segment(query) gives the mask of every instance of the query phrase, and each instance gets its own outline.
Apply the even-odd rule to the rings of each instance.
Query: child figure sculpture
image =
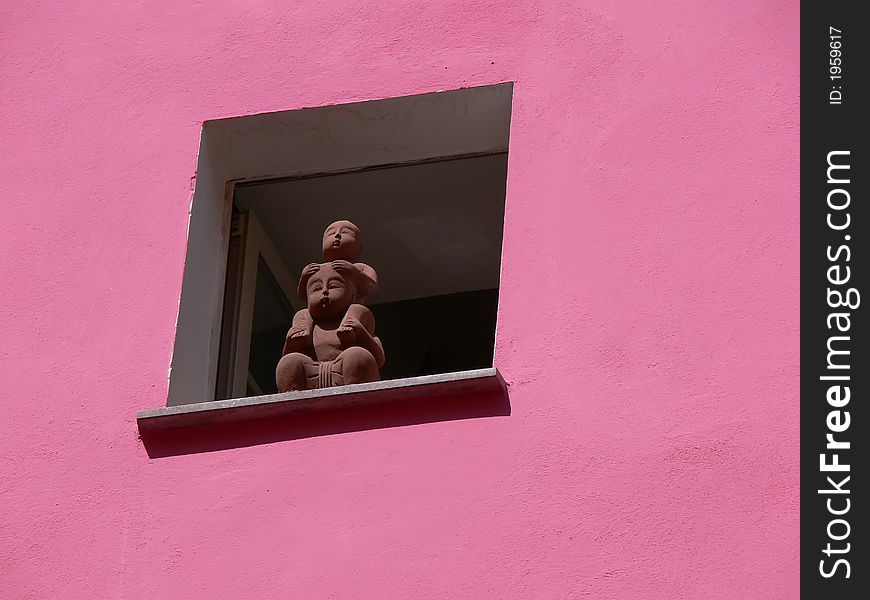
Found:
[[[362,238],[359,228],[349,221],[341,220],[330,224],[323,233],[322,248],[324,263],[312,263],[303,268],[297,291],[298,297],[303,301],[307,300],[306,281],[322,267],[329,266],[340,273],[351,275],[357,280],[357,297],[355,303],[348,308],[347,317],[362,320],[369,318],[366,314],[371,315],[370,311],[361,304],[365,298],[375,293],[378,288],[377,275],[373,268],[359,261],[362,251]],[[308,338],[312,335],[314,322],[309,310],[304,309],[297,312],[293,319],[292,326],[287,335],[288,344],[291,339]],[[344,322],[339,328],[339,336],[351,334],[348,325]]]
[[[337,221],[326,229],[323,239],[323,256],[327,262],[310,264],[303,269],[298,290],[300,298],[306,301],[308,308],[297,311],[287,335],[281,359],[276,368],[276,380],[279,391],[301,390],[375,381],[379,379],[379,370],[385,359],[381,342],[374,334],[375,323],[373,313],[359,302],[377,289],[377,275],[370,266],[357,262],[361,254],[361,236],[358,228],[348,221]]]

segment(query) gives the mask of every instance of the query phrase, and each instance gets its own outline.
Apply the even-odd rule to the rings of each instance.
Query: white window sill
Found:
[[[281,416],[300,411],[324,410],[353,405],[365,405],[396,401],[411,401],[418,398],[452,394],[475,394],[485,392],[506,392],[506,383],[495,367],[481,369],[320,389],[163,407],[140,411],[137,415],[137,422],[140,434],[179,428]]]

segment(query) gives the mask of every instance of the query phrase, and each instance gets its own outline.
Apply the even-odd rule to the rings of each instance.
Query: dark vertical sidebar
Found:
[[[867,548],[870,538],[867,528],[868,494],[870,475],[866,466],[870,448],[869,410],[870,362],[867,355],[870,294],[868,287],[870,220],[868,208],[868,111],[870,107],[866,82],[868,72],[867,45],[869,22],[858,15],[859,2],[801,2],[801,520],[801,593],[803,598],[843,600],[869,597],[870,562]]]

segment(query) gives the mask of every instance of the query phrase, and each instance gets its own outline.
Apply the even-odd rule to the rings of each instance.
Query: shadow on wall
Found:
[[[484,393],[441,395],[405,401],[349,406],[326,410],[313,410],[269,418],[194,427],[187,427],[156,432],[143,433],[141,439],[150,458],[156,458],[216,451],[344,433],[454,420],[510,415],[511,411],[508,395],[502,391]]]

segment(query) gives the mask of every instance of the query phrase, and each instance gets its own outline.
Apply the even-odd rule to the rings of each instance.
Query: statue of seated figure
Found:
[[[305,284],[306,280],[324,266],[330,266],[338,272],[353,275],[357,286],[357,298],[355,304],[348,309],[347,318],[355,318],[362,321],[366,319],[365,313],[366,309],[362,304],[365,298],[375,293],[378,288],[378,279],[375,270],[367,264],[359,262],[362,252],[362,237],[359,228],[348,220],[340,220],[331,224],[325,229],[322,240],[322,250],[324,263],[312,263],[303,268],[297,291],[300,300],[306,301],[307,295]],[[287,335],[288,339],[311,338],[314,322],[308,309],[302,309],[295,314],[291,328]],[[348,324],[344,323],[339,327],[339,335],[349,332]]]
[[[299,287],[304,286],[308,308],[303,310],[312,321],[311,335],[293,335],[296,321],[288,333],[282,355],[276,369],[276,383],[280,392],[328,387],[379,380],[379,368],[384,364],[385,356],[380,339],[374,336],[375,324],[374,317],[369,309],[357,303],[360,282],[363,276],[357,269],[338,269],[329,264],[321,264],[317,270],[304,275]]]

